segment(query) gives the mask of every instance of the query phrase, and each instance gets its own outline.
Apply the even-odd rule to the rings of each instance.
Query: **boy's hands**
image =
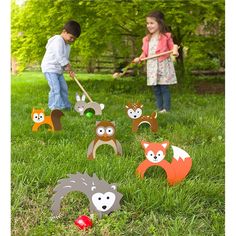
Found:
[[[72,71],[70,63],[69,65],[68,63],[65,67],[65,71],[67,71],[69,75],[73,80],[75,76],[75,72],[73,71]]]
[[[68,63],[65,67],[65,71],[69,72],[70,70],[71,72],[71,65],[69,64]]]
[[[71,77],[73,80],[75,76],[75,72],[74,71],[70,71],[68,72],[70,77]]]

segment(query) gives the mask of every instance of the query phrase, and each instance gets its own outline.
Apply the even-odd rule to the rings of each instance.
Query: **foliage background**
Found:
[[[107,56],[113,63],[114,68],[119,67],[119,63],[123,62],[127,62],[141,53],[141,46],[142,38],[146,33],[145,16],[152,10],[157,9],[162,11],[165,15],[165,20],[167,24],[171,29],[175,43],[181,46],[180,51],[180,55],[177,61],[177,69],[180,73],[181,77],[188,72],[194,69],[204,69],[218,70],[224,66],[224,37],[225,27],[224,0],[211,1],[209,0],[193,0],[189,1],[183,0],[146,1],[138,0],[126,0],[122,1],[98,0],[77,0],[44,0],[40,1],[34,0],[27,0],[23,5],[19,6],[12,0],[12,55],[19,62],[21,70],[31,63],[39,64],[44,54],[47,41],[52,35],[59,34],[65,22],[71,19],[77,20],[81,25],[82,29],[82,33],[80,37],[75,43],[72,50],[71,59],[80,63],[75,63],[74,67],[80,65],[87,69],[88,72],[94,72],[94,67],[102,57]],[[118,58],[122,58],[121,62]]]

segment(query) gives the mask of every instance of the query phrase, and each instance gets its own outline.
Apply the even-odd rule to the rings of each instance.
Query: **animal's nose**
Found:
[[[104,206],[101,207],[103,208],[104,210],[108,207],[104,205]]]
[[[157,156],[154,156],[154,159],[157,159]]]
[[[136,115],[134,115],[134,118],[136,118]]]

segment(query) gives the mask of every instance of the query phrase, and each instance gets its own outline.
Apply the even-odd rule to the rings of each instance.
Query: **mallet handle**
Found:
[[[158,54],[157,54],[147,57],[141,59],[139,60],[143,61],[151,59],[162,56],[164,55],[173,53],[174,56],[177,55],[178,51],[178,45],[174,45],[173,50],[168,51]]]
[[[84,93],[88,98],[90,102],[94,102],[93,101],[86,91],[77,79],[76,77],[72,78],[74,79]]]

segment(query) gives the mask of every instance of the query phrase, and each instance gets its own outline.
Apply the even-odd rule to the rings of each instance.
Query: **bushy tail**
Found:
[[[192,160],[188,153],[183,150],[182,149],[175,146],[172,146],[173,150],[173,158],[171,164],[170,162],[170,167],[168,172],[167,170],[167,179],[170,185],[173,185],[178,183],[184,179],[186,177],[190,170],[192,165]]]
[[[61,116],[64,116],[64,113],[60,110],[56,109],[51,112],[51,117],[54,128],[54,130],[58,130],[57,131],[62,129],[61,120],[60,122]]]

